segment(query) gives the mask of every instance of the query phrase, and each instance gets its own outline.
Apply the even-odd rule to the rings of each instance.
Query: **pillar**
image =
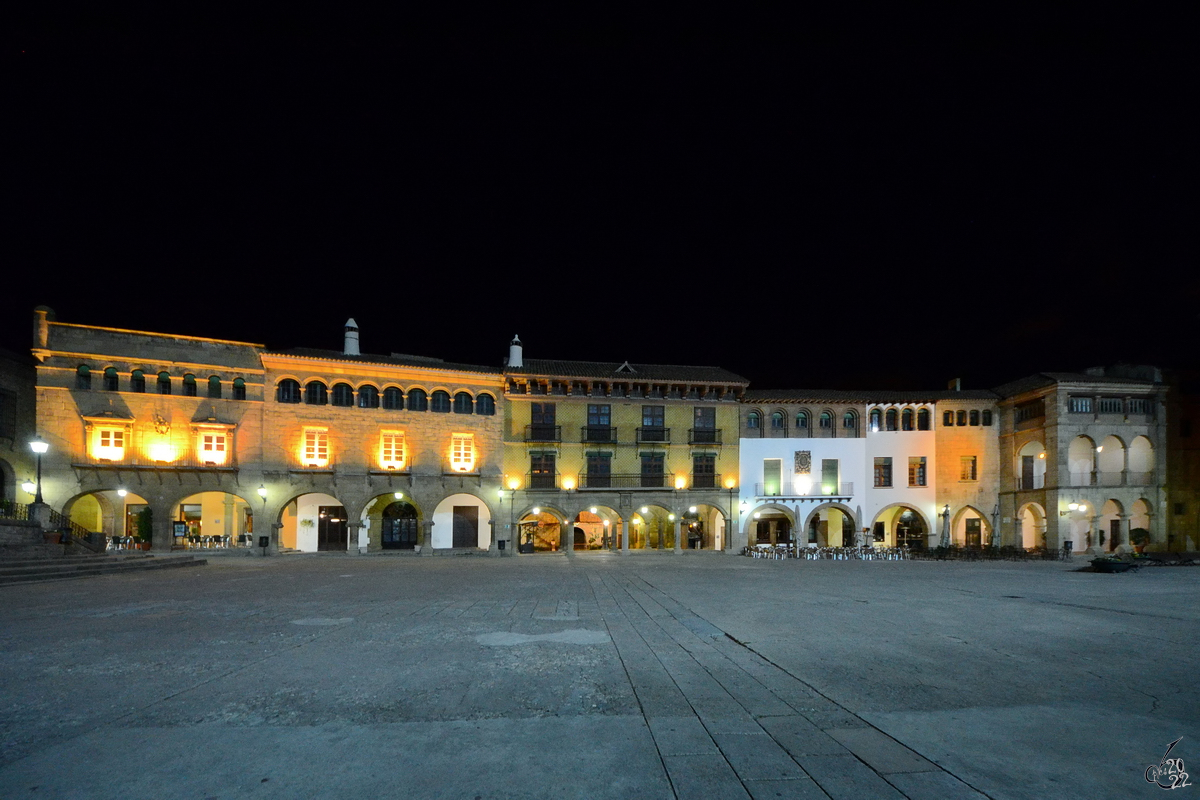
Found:
[[[359,521],[347,522],[348,533],[347,531],[347,553],[350,555],[360,555],[360,534],[363,527],[363,523]]]
[[[678,514],[673,521],[669,521],[673,534],[674,550],[675,554],[680,554],[682,550],[681,536],[682,518]]]
[[[425,556],[433,556],[432,541],[431,543],[433,522],[431,521],[420,521],[421,533],[421,550],[420,555]]]

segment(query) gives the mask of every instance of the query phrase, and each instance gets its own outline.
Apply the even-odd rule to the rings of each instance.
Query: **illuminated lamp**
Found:
[[[153,461],[158,462],[169,463],[176,460],[176,450],[168,443],[157,443],[150,446],[150,456]]]
[[[736,479],[731,476],[726,478],[725,482],[725,488],[730,489],[730,490],[734,488],[736,484]]]
[[[1038,456],[1039,459],[1044,459],[1046,458],[1046,454],[1045,452],[1041,452]]]
[[[812,488],[812,479],[808,476],[801,476],[796,478],[794,482],[796,491],[798,495],[808,495]]]
[[[404,496],[403,492],[402,492],[396,491],[398,492],[394,492],[394,498],[397,500],[401,500]]]
[[[37,486],[34,481],[30,480],[26,480],[21,486],[24,491],[29,494],[34,494],[36,490]]]
[[[598,508],[593,506],[589,508],[590,513],[595,514],[599,513],[598,512]]]
[[[520,479],[516,477],[510,477],[508,480],[508,488],[514,491],[518,489],[520,485]]]
[[[531,509],[531,513],[536,516],[540,515],[541,511],[540,507],[533,507],[535,508]]]
[[[674,521],[675,517],[674,513],[670,513],[669,515],[668,513],[668,520],[670,521]]]
[[[675,490],[681,490],[685,489],[687,485],[687,481],[685,476],[681,475],[677,475],[675,479]]]
[[[689,509],[689,513],[693,514],[697,513],[697,506],[690,506]]]
[[[645,506],[644,506],[640,508],[640,513],[644,515],[648,513],[649,509]]]
[[[257,490],[258,495],[265,501],[267,497],[267,490],[264,485],[260,484]]]
[[[126,489],[120,487],[117,491],[118,496],[122,498],[126,497],[128,493]]]
[[[575,479],[572,477],[564,477],[562,480],[562,485],[563,489],[569,491],[575,488]]]
[[[753,515],[754,519],[759,519],[761,516],[761,512],[755,511]]]

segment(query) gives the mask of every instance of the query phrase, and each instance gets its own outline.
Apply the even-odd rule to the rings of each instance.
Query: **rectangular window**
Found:
[[[971,410],[969,413],[969,422],[970,426],[980,426],[980,412],[977,410]]]
[[[379,462],[382,469],[403,470],[406,465],[406,447],[405,436],[404,432],[384,431],[381,435]]]
[[[329,462],[329,442],[327,429],[320,429],[310,428],[304,430],[304,440],[302,460],[306,466],[321,467],[327,466]]]
[[[823,495],[839,495],[843,494],[842,490],[839,484],[839,459],[822,459],[822,474],[821,491]]]
[[[967,426],[967,412],[964,410],[958,410],[956,413],[956,426]]]
[[[782,463],[781,459],[765,459],[763,463],[763,473],[764,477],[763,496],[777,496],[781,494],[781,483]]]
[[[699,444],[712,444],[717,442],[716,419],[716,408],[695,408],[694,413],[692,442]]]
[[[984,410],[982,413],[982,426],[992,426],[993,422],[993,412],[990,410]]]
[[[590,426],[599,426],[606,427],[611,425],[611,405],[606,405],[588,404],[588,420],[587,424]]]
[[[533,441],[554,441],[558,439],[556,427],[556,407],[554,403],[535,402],[531,404],[531,419],[529,439]]]
[[[667,441],[665,425],[665,406],[642,406],[642,428],[639,434],[640,441],[651,442],[663,442]]]
[[[587,470],[586,479],[586,488],[611,488],[611,465],[612,453],[588,453],[586,457]]]
[[[611,427],[611,406],[607,404],[587,404],[587,425],[584,431],[584,441],[595,442],[608,442],[613,441],[613,431]]]
[[[662,488],[665,484],[665,457],[663,453],[642,453],[640,457],[641,463],[641,488]]]
[[[909,457],[908,462],[908,485],[911,487],[922,487],[926,486],[926,457]]]
[[[1099,413],[1124,413],[1124,404],[1121,398],[1103,397],[1099,399]]]
[[[474,434],[463,434],[457,433],[452,435],[450,462],[452,471],[459,472],[470,472],[474,470],[475,464]]]
[[[889,457],[874,457],[874,486],[881,488],[892,487],[892,459]]]
[[[693,458],[693,473],[692,484],[693,488],[704,489],[716,488],[715,455],[709,454],[695,454]]]
[[[1072,413],[1092,413],[1093,409],[1093,397],[1079,397],[1071,396],[1068,402],[1069,411]]]
[[[943,427],[949,427],[953,426],[954,422],[954,411],[947,410],[943,412]]]
[[[97,460],[112,461],[123,461],[125,456],[125,433],[124,429],[101,428],[96,431],[95,446],[93,455]]]
[[[977,456],[962,456],[960,459],[960,480],[965,481],[977,481]]]
[[[207,431],[199,434],[199,452],[201,462],[207,465],[217,466],[225,464],[227,460],[228,444],[228,434],[224,432]]]
[[[531,469],[530,478],[530,489],[556,489],[556,476],[555,453],[549,453],[530,453],[530,460]]]

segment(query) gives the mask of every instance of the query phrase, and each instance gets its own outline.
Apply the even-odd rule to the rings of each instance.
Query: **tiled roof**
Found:
[[[876,390],[819,390],[815,389],[779,390],[746,390],[742,402],[763,403],[852,403],[871,404],[926,403],[957,400],[996,400],[997,394],[989,390],[970,390],[898,391]]]
[[[431,369],[470,372],[499,375],[501,371],[498,367],[490,367],[449,362],[434,358],[394,353],[390,355],[368,354],[348,355],[339,351],[304,348],[294,348],[280,351],[268,351],[263,355],[340,361],[370,365],[419,367]]]
[[[748,379],[720,367],[641,364],[632,364],[628,362],[594,362],[524,359],[522,368],[505,368],[506,374],[630,381],[674,381],[700,383],[724,383],[747,384]]]
[[[1080,383],[1104,385],[1143,385],[1148,388],[1156,385],[1153,381],[1131,378],[1095,375],[1075,372],[1040,372],[996,387],[994,391],[1002,397],[1012,397],[1027,392],[1061,383]]]

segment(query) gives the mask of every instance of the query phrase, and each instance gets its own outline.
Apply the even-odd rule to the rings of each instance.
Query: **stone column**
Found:
[[[494,516],[489,520],[490,538],[488,550],[488,554],[492,556],[499,556],[500,553],[498,548],[497,539],[497,526]]]
[[[620,538],[620,553],[623,555],[629,555],[629,530],[631,522],[628,512],[618,524],[619,530],[618,534]]]
[[[674,549],[675,554],[680,554],[682,550],[681,533],[682,521],[681,517],[677,516],[675,520],[670,522],[673,533]]]
[[[433,521],[423,521],[420,523],[421,531],[421,550],[420,555],[425,556],[433,556],[432,539],[432,533]]]
[[[560,542],[561,548],[566,555],[570,556],[574,555],[574,529],[575,525],[573,520],[564,520],[560,524]]]
[[[1097,516],[1087,516],[1088,529],[1091,536],[1092,543],[1087,549],[1088,554],[1103,555],[1104,549],[1099,540],[1099,530],[1096,526]],[[1088,506],[1094,508],[1093,504]]]
[[[360,555],[360,546],[359,542],[360,536],[360,531],[363,526],[363,523],[356,521],[347,523],[347,553],[350,555]]]

